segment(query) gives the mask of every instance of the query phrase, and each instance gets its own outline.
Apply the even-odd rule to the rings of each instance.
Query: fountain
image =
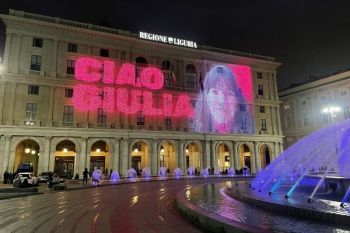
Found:
[[[174,175],[177,179],[178,178],[182,176],[182,172],[180,168],[175,168],[174,172],[173,173],[173,177]]]
[[[158,176],[162,177],[166,177],[167,171],[168,170],[164,167],[160,167],[158,172]]]
[[[112,181],[116,181],[120,179],[119,173],[117,171],[113,171],[111,175],[110,181],[111,180]]]
[[[207,168],[203,168],[200,173],[202,177],[203,176],[204,177],[208,177],[209,173],[209,169]]]
[[[98,185],[100,181],[100,180],[102,177],[102,171],[98,169],[95,167],[93,172],[92,175],[92,184],[94,185]]]
[[[350,120],[346,120],[321,129],[306,136],[287,149],[274,160],[251,181],[248,188],[241,185],[226,191],[231,196],[242,201],[246,201],[263,208],[270,209],[274,207],[279,206],[275,211],[299,217],[301,216],[319,220],[346,224],[350,222],[350,215],[344,207],[350,195]]]
[[[213,175],[220,175],[220,171],[219,168],[215,167],[214,170]]]
[[[235,169],[231,167],[229,168],[228,169],[227,175],[229,176],[233,176],[236,175]]]
[[[137,173],[135,169],[133,168],[132,168],[128,170],[127,173],[127,178],[132,179],[137,177]]]
[[[142,169],[141,176],[143,178],[150,178],[151,176],[151,171],[150,167],[146,167]]]
[[[187,175],[192,176],[196,175],[195,174],[195,168],[193,167],[189,167],[187,170]]]

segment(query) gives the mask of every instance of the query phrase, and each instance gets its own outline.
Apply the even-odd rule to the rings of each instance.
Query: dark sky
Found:
[[[57,17],[95,24],[99,24],[106,16],[112,27],[134,32],[143,31],[166,35],[195,41],[200,44],[275,57],[282,65],[278,70],[278,89],[286,88],[289,84],[305,81],[312,75],[324,75],[350,68],[350,1],[324,0],[259,0],[253,1],[247,0],[237,1],[217,0],[204,3],[204,1],[177,0],[135,0],[93,1],[71,1],[62,0],[58,1],[36,0],[1,0],[0,9],[1,13],[6,13],[9,8]],[[4,35],[3,24],[0,29],[0,56],[3,57]]]

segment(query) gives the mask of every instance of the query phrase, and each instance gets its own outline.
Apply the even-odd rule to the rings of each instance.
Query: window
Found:
[[[42,48],[43,46],[43,39],[35,38],[33,38],[33,42],[32,46],[35,47]]]
[[[69,74],[74,75],[75,73],[75,60],[67,60],[67,74]]]
[[[196,67],[192,64],[188,64],[185,69],[186,75],[186,87],[192,89],[197,89],[197,76]]]
[[[73,89],[65,89],[65,97],[70,98],[74,97],[73,96]]]
[[[346,106],[344,109],[344,119],[349,119],[350,117],[350,111],[349,106]]]
[[[262,73],[261,72],[257,72],[257,79],[262,79],[263,77]]]
[[[69,43],[68,46],[68,52],[77,53],[77,48],[78,48],[77,44],[73,44]]]
[[[167,116],[165,117],[164,118],[164,123],[165,127],[171,127],[171,117]]]
[[[32,55],[31,58],[31,63],[30,70],[40,71],[41,69],[41,56],[37,55]]]
[[[259,106],[259,112],[261,113],[265,113],[265,106]]]
[[[266,119],[261,119],[261,131],[267,131],[266,123]]]
[[[164,79],[164,83],[166,87],[170,87],[173,86],[173,75],[172,71],[163,71]]]
[[[98,108],[98,114],[97,123],[100,125],[105,125],[106,123],[106,119],[107,115],[106,110],[105,110],[102,108]]]
[[[258,95],[263,96],[264,94],[263,86],[264,85],[260,84],[258,86]]]
[[[241,112],[245,112],[246,110],[246,106],[243,104],[239,104],[239,108]]]
[[[307,114],[303,114],[303,124],[304,126],[308,126],[308,115]]]
[[[100,56],[103,57],[109,57],[109,50],[107,49],[100,49]]]
[[[68,123],[69,123],[73,122],[73,118],[74,110],[73,106],[64,106],[64,111],[63,122]]]
[[[28,85],[28,94],[34,95],[38,95],[39,93],[39,86],[35,85]]]
[[[138,113],[137,111],[137,125],[144,125],[145,123],[145,119],[144,112],[143,111],[139,111]]]
[[[36,120],[37,110],[37,104],[35,103],[27,103],[26,106],[25,121],[34,121]]]

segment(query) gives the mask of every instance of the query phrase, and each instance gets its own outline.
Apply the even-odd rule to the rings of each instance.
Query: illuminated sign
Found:
[[[160,35],[144,32],[139,32],[139,38],[153,41],[165,43],[170,44],[187,47],[192,48],[197,48],[197,46],[196,42],[186,40],[177,38]]]
[[[162,100],[160,105],[156,106],[156,100],[152,91],[158,90],[162,88],[164,84],[164,79],[161,70],[155,67],[146,67],[141,69],[137,76],[135,64],[129,63],[118,64],[111,61],[102,61],[88,57],[82,57],[76,60],[75,79],[90,83],[88,84],[79,84],[74,87],[73,102],[75,109],[82,111],[94,111],[101,107],[110,113],[118,111],[127,114],[135,114],[140,111],[143,111],[145,115],[152,116],[185,116],[189,117],[193,116],[194,112],[193,108],[190,102],[190,97],[185,93],[179,93],[177,96],[167,92],[163,92],[161,96]],[[91,84],[100,82],[113,85],[106,87],[99,87]]]

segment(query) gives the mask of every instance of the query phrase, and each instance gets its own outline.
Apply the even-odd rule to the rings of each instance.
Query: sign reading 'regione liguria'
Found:
[[[160,42],[164,43],[177,45],[192,48],[197,48],[197,46],[196,42],[186,40],[177,38],[160,35],[144,32],[139,32],[139,38],[153,41]]]

